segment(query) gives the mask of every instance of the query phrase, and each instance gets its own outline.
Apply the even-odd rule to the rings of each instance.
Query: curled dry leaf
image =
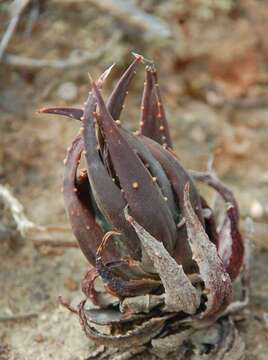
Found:
[[[150,258],[163,284],[165,291],[165,310],[171,312],[178,312],[182,311],[187,314],[194,314],[197,310],[200,304],[200,295],[195,287],[191,283],[184,271],[182,265],[178,265],[174,259],[172,258],[164,247],[162,243],[159,242],[137,223],[133,218],[126,214],[128,221],[132,224],[136,231],[146,252]]]
[[[228,305],[232,297],[232,287],[230,277],[224,268],[222,261],[217,253],[216,247],[209,239],[203,227],[194,212],[190,203],[189,196],[189,184],[187,184],[185,188],[184,197],[184,211],[189,242],[193,253],[193,258],[196,262],[200,271],[200,275],[204,282],[207,299],[206,304],[206,310],[199,315],[201,318],[213,316],[216,313]]]
[[[160,295],[147,294],[147,295],[126,298],[121,302],[120,307],[120,311],[123,313],[127,313],[136,314],[143,313],[147,314],[151,312],[154,308],[158,307],[164,303],[164,296]]]

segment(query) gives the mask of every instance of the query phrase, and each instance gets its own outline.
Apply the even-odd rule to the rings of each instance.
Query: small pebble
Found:
[[[261,174],[260,175],[258,178],[258,182],[262,184],[268,184],[268,171],[266,171]]]
[[[40,245],[38,249],[40,254],[43,256],[62,256],[64,253],[64,249],[56,248],[54,248],[48,245]]]
[[[60,85],[58,89],[58,95],[62,100],[69,101],[75,100],[77,98],[78,92],[77,86],[72,82],[65,82]]]
[[[57,323],[59,320],[59,316],[58,315],[54,313],[51,318],[54,323]]]
[[[204,131],[201,127],[197,126],[195,127],[191,130],[190,135],[191,139],[195,141],[196,142],[201,143],[205,142],[206,138],[206,135]]]
[[[76,291],[78,289],[78,285],[76,281],[74,279],[70,278],[66,278],[64,282],[64,286],[69,290],[72,291]]]
[[[46,321],[48,317],[47,314],[42,314],[41,313],[40,318],[42,321]]]
[[[264,209],[262,205],[258,200],[254,200],[251,205],[250,210],[250,216],[251,214],[252,218],[257,219],[261,218],[264,214]]]
[[[37,334],[34,338],[35,342],[40,343],[44,341],[45,340],[43,335],[39,334]]]

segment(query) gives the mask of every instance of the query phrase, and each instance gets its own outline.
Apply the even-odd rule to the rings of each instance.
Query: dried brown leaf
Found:
[[[161,242],[159,242],[151,235],[130,216],[125,212],[126,218],[133,226],[145,250],[153,263],[154,266],[160,277],[165,289],[165,310],[171,312],[177,312],[182,311],[188,314],[194,314],[199,306],[200,304],[200,297],[196,289],[185,274],[182,266],[177,264],[175,260],[171,257]]]
[[[205,292],[207,297],[206,310],[199,315],[200,318],[209,317],[214,315],[221,309],[227,306],[231,300],[232,292],[232,284],[229,275],[224,269],[223,264],[217,253],[216,247],[209,239],[204,229],[193,210],[189,197],[189,184],[186,184],[184,194],[184,212],[188,236],[193,255],[193,259],[195,260],[199,268],[200,273],[205,285]]]

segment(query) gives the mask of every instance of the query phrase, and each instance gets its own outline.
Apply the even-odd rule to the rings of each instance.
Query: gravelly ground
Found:
[[[205,169],[209,154],[215,153],[215,166],[220,176],[231,186],[238,198],[243,219],[250,214],[256,223],[252,278],[252,301],[243,321],[238,324],[246,343],[246,359],[266,359],[268,351],[267,326],[268,300],[267,269],[268,171],[267,162],[268,108],[262,105],[250,109],[227,106],[217,107],[208,102],[208,94],[218,89],[225,100],[258,97],[267,94],[267,67],[265,61],[267,41],[261,34],[265,34],[267,23],[262,21],[268,13],[268,7],[265,2],[245,1],[242,9],[238,7],[231,11],[217,9],[209,12],[200,2],[194,0],[191,8],[179,10],[172,1],[154,6],[154,1],[145,2],[144,7],[168,22],[179,37],[167,42],[145,42],[126,27],[93,7],[82,2],[43,2],[42,12],[29,38],[23,32],[27,24],[26,13],[8,50],[12,52],[38,58],[63,58],[74,47],[93,51],[107,40],[112,29],[121,29],[124,37],[97,61],[77,68],[62,72],[54,69],[18,69],[8,66],[0,67],[0,106],[1,112],[0,175],[1,183],[8,184],[14,193],[24,205],[29,218],[39,224],[67,224],[61,193],[62,161],[67,147],[77,130],[78,125],[68,120],[56,120],[35,114],[35,109],[50,104],[82,104],[87,92],[87,71],[96,76],[107,66],[116,61],[118,65],[106,91],[110,88],[121,70],[130,60],[129,50],[134,50],[154,59],[159,69],[163,95],[174,138],[176,150],[183,164],[188,168]],[[0,359],[84,359],[90,352],[90,345],[81,331],[76,317],[58,306],[57,297],[61,294],[77,303],[81,298],[79,283],[87,266],[85,260],[77,249],[54,250],[43,248],[38,250],[25,238],[24,245],[15,251],[3,244],[0,249]],[[132,129],[137,124],[143,72],[141,68],[130,92],[122,122]],[[29,319],[21,321],[3,321],[6,316],[29,313]],[[73,92],[72,99],[67,99],[62,89],[68,82]],[[0,12],[1,18],[6,19],[6,14]],[[254,14],[253,20],[248,14]]]

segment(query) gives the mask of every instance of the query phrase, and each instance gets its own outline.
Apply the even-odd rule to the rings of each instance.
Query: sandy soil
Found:
[[[95,77],[114,61],[118,64],[104,92],[109,91],[122,68],[131,61],[130,49],[155,60],[159,70],[160,83],[178,155],[186,168],[205,169],[210,154],[214,154],[216,171],[230,186],[236,194],[241,209],[242,223],[247,216],[251,216],[255,223],[254,247],[252,263],[252,297],[250,306],[237,323],[246,342],[246,359],[266,359],[268,351],[268,287],[267,283],[268,243],[266,234],[268,229],[268,166],[267,162],[268,142],[268,102],[258,100],[268,96],[267,40],[264,35],[267,30],[268,4],[261,1],[236,1],[236,6],[230,7],[231,1],[226,1],[226,6],[211,7],[204,1],[190,1],[191,5],[178,6],[177,1],[145,1],[142,7],[147,11],[159,17],[170,26],[173,36],[171,40],[158,39],[148,40],[130,24],[81,1],[38,1],[41,11],[29,35],[29,17],[33,10],[27,9],[8,48],[8,53],[35,58],[64,59],[75,49],[92,52],[105,45],[114,31],[121,32],[121,39],[96,60],[64,71],[47,67],[35,68],[17,67],[1,63],[0,72],[0,127],[1,131],[0,154],[0,179],[2,184],[7,184],[25,207],[27,215],[34,222],[45,225],[67,225],[67,220],[60,191],[65,151],[79,127],[73,121],[36,115],[36,109],[48,105],[82,105],[88,90],[88,70]],[[82,332],[76,317],[59,307],[57,299],[60,294],[76,304],[81,299],[80,282],[88,265],[78,249],[54,249],[47,247],[35,248],[29,239],[24,239],[15,250],[4,241],[0,249],[0,359],[84,359],[90,354],[92,347]],[[126,127],[133,129],[138,125],[144,71],[140,69],[129,94],[122,120]],[[4,31],[8,16],[5,5],[0,3],[0,30]]]

